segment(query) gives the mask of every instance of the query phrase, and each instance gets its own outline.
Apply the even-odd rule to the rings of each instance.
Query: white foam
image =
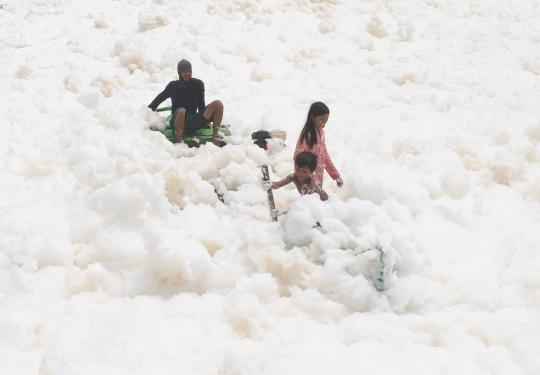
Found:
[[[232,1],[74,2],[26,0],[0,3],[0,91],[5,95],[0,104],[0,374],[221,374],[395,374],[539,374],[538,348],[540,173],[538,6],[532,1],[458,3],[413,0],[408,2],[311,1]],[[146,106],[176,75],[176,64],[182,57],[192,61],[193,76],[204,80],[207,103],[218,98],[225,104],[224,122],[233,126],[228,147],[174,145],[149,127],[166,125],[165,116],[150,111]],[[261,165],[268,165],[272,181],[293,172],[292,154],[311,102],[321,100],[331,108],[325,131],[328,150],[346,184],[340,189],[326,174],[323,186],[331,198],[323,203],[315,196],[300,197],[293,184],[274,191],[277,209],[289,212],[276,223],[270,220],[266,193],[261,187]],[[287,140],[270,140],[267,152],[253,145],[251,132],[259,130],[286,130]]]

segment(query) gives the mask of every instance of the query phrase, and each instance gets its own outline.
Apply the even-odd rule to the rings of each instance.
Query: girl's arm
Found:
[[[292,182],[293,180],[294,175],[292,173],[281,180],[276,182],[274,182],[271,184],[271,188],[273,189],[277,189],[288,184]]]
[[[297,143],[293,157],[293,160],[295,160],[297,155],[302,152],[306,151],[310,151],[309,145],[302,139],[299,139]]]
[[[325,162],[325,167],[328,173],[331,177],[331,178],[335,180],[340,177],[340,173],[339,172],[333,163],[331,159],[327,150],[326,145],[327,144],[323,143],[323,149],[324,155],[323,155]]]

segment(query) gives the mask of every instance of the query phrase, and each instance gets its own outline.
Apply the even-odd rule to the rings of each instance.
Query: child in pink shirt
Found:
[[[274,182],[269,186],[273,189],[276,189],[293,182],[301,195],[316,193],[319,195],[320,199],[324,201],[328,199],[328,195],[316,182],[314,178],[314,172],[317,166],[317,156],[309,152],[301,152],[296,156],[294,173],[290,174],[280,181]]]
[[[329,117],[329,109],[323,102],[316,102],[311,105],[309,110],[306,122],[302,130],[297,143],[293,159],[302,152],[309,151],[317,156],[317,165],[314,176],[315,183],[322,187],[323,175],[325,168],[328,173],[336,182],[339,188],[343,185],[343,181],[338,171],[334,165],[330,157],[326,148],[324,129]]]

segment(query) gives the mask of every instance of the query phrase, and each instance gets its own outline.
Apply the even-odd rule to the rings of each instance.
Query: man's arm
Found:
[[[201,81],[201,85],[200,90],[198,102],[198,110],[200,114],[204,113],[205,107],[206,109],[205,102],[205,92],[204,83],[205,82]]]
[[[154,112],[160,104],[167,99],[170,98],[170,82],[163,91],[157,95],[154,99],[147,107],[151,108]]]

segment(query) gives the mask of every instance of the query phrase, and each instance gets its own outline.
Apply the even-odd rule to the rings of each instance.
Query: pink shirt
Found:
[[[311,152],[317,156],[317,168],[314,174],[314,179],[317,184],[321,185],[323,181],[323,175],[325,168],[332,179],[336,179],[341,176],[333,163],[327,151],[325,140],[324,130],[320,128],[316,129],[317,137],[317,142],[311,149],[309,146],[304,140],[299,139],[294,153],[293,161],[299,153],[306,151]]]

